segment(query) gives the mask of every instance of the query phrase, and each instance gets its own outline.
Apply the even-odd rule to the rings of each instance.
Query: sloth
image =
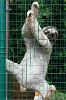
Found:
[[[23,35],[26,46],[26,52],[23,59],[20,64],[14,63],[12,61],[6,60],[6,67],[7,71],[8,71],[14,75],[15,75],[15,76],[18,81],[18,83],[25,87],[29,89],[32,89],[39,92],[43,99],[44,100],[48,99],[52,94],[53,93],[55,92],[56,88],[54,85],[49,85],[45,78],[46,78],[47,71],[50,58],[51,53],[52,51],[53,45],[56,39],[57,39],[58,33],[58,29],[57,31],[56,27],[51,27],[53,26],[44,27],[42,30],[37,20],[37,15],[36,10],[32,9],[33,7],[37,7],[35,8],[38,9],[40,7],[35,5],[31,7],[31,10],[27,12],[27,17],[25,22],[22,28],[22,35]],[[31,4],[34,5],[34,4],[35,3]],[[38,13],[38,10],[37,11]]]

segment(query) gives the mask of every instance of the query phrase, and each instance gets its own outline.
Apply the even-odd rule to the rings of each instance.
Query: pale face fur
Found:
[[[48,38],[53,45],[55,41],[56,41],[58,37],[58,32],[57,28],[52,26],[47,26],[49,27],[44,27],[43,30],[44,33]]]

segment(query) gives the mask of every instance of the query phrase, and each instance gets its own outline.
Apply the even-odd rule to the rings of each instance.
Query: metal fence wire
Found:
[[[8,5],[8,23],[7,21],[5,22],[9,24],[8,25],[8,48],[6,48],[8,52],[8,56],[7,58],[10,59],[6,61],[6,67],[7,65],[10,69],[6,68],[8,72],[7,78],[8,76],[7,83],[6,87],[8,87],[6,93],[8,95],[6,95],[8,99],[7,100],[36,100],[35,98],[35,91],[38,91],[41,95],[43,90],[43,88],[42,88],[37,84],[42,84],[42,78],[46,79],[46,80],[50,86],[51,85],[53,84],[56,88],[56,92],[48,99],[51,100],[66,100],[66,60],[65,61],[66,57],[66,0],[35,0],[37,1],[31,0],[8,0],[8,4],[7,1],[6,2]],[[52,48],[52,52],[50,58],[50,62],[49,60],[49,56],[48,52],[47,47],[43,46],[44,44],[45,46],[45,41],[42,43],[41,39],[39,34],[42,34],[43,32],[42,28],[46,28],[44,31],[51,43],[54,44]],[[35,13],[33,15],[33,12],[27,14],[27,13],[31,8],[31,6],[33,2],[37,2],[39,5],[38,14],[37,19],[35,15],[36,14],[37,16],[37,12]],[[58,30],[58,37],[56,37],[55,38],[56,41],[52,40],[52,37],[54,36],[49,37],[49,35],[55,32],[57,36],[57,32]],[[26,26],[24,31],[22,31],[22,28],[28,16],[28,24],[26,21],[27,26]],[[3,77],[5,78],[5,71],[3,72],[0,71],[0,76],[4,75]],[[34,81],[30,77],[32,77],[34,73],[33,74],[33,70],[35,73],[36,71]],[[29,18],[33,18],[33,26],[31,26],[31,23],[30,23],[32,19]],[[2,54],[1,49],[2,51],[2,44],[0,47],[0,54]],[[39,24],[38,27],[36,24],[36,18],[37,20]],[[48,68],[40,69],[43,68],[42,66],[46,67],[48,64]],[[3,56],[1,55],[0,59],[5,59],[5,57],[1,57]],[[0,100],[6,100],[2,98],[3,96],[1,95],[2,93],[0,93],[1,97],[2,99]],[[5,30],[0,28],[0,32]],[[2,83],[2,79],[1,77],[0,82],[1,85]],[[1,39],[0,42],[4,41],[4,39]],[[37,9],[37,5],[33,6]],[[5,66],[5,63],[3,63],[4,65],[0,64],[3,66]],[[35,82],[35,83],[33,87],[32,84]],[[23,88],[21,83],[21,82],[23,83]],[[0,91],[1,92],[1,89],[4,91],[1,87]],[[43,37],[42,35],[42,39],[45,39]],[[37,81],[35,81],[36,77],[37,79]],[[29,27],[29,30],[26,28]],[[46,72],[46,71],[44,70],[47,70],[47,75]],[[39,97],[37,100],[40,100]],[[0,12],[2,15],[4,14]],[[3,83],[5,83],[5,81],[3,81]],[[27,53],[25,52],[30,51]],[[26,59],[24,57],[25,57],[26,54]],[[26,61],[26,63],[25,64],[25,59]],[[34,69],[30,68],[33,67]],[[47,38],[45,38],[46,41]],[[46,45],[48,43],[47,41]],[[44,62],[41,61],[45,60],[44,61]],[[45,73],[46,74],[46,78],[45,75]],[[26,44],[25,42],[26,39]],[[50,43],[47,45],[48,46]],[[11,68],[12,66],[12,71]],[[32,87],[34,88],[29,88]],[[39,26],[40,24],[40,28]],[[38,31],[38,35],[37,33]],[[46,34],[50,34],[48,35]],[[27,44],[27,48],[26,46]],[[51,48],[50,46],[49,48]],[[4,60],[2,61],[4,62]],[[47,65],[46,63],[47,61]],[[48,63],[49,61],[49,65]],[[23,70],[21,69],[23,68]],[[24,71],[25,69],[25,73]],[[20,78],[21,76],[21,80]],[[26,78],[26,82],[25,80]],[[29,82],[28,80],[29,78]],[[38,85],[39,87],[38,89]],[[56,29],[57,27],[57,30]],[[24,33],[26,34],[23,34]],[[6,36],[7,38],[7,35]],[[10,62],[11,61],[13,62]],[[22,70],[22,73],[21,71]],[[5,84],[3,85],[4,86]],[[1,86],[2,87],[2,85]]]

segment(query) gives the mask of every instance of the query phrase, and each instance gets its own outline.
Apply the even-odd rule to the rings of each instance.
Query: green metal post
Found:
[[[5,22],[6,16],[6,7],[5,9],[6,5],[6,1],[5,3],[6,0],[0,0],[0,100],[6,100],[6,74],[5,76],[6,72],[6,65],[5,60],[6,62],[5,58],[6,60],[6,54],[5,56],[6,48],[5,50],[6,46],[6,38],[5,40],[6,36],[6,20]]]

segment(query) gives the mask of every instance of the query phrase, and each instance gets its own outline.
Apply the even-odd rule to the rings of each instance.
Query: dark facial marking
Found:
[[[43,34],[49,34],[51,32],[49,31],[48,31]]]

